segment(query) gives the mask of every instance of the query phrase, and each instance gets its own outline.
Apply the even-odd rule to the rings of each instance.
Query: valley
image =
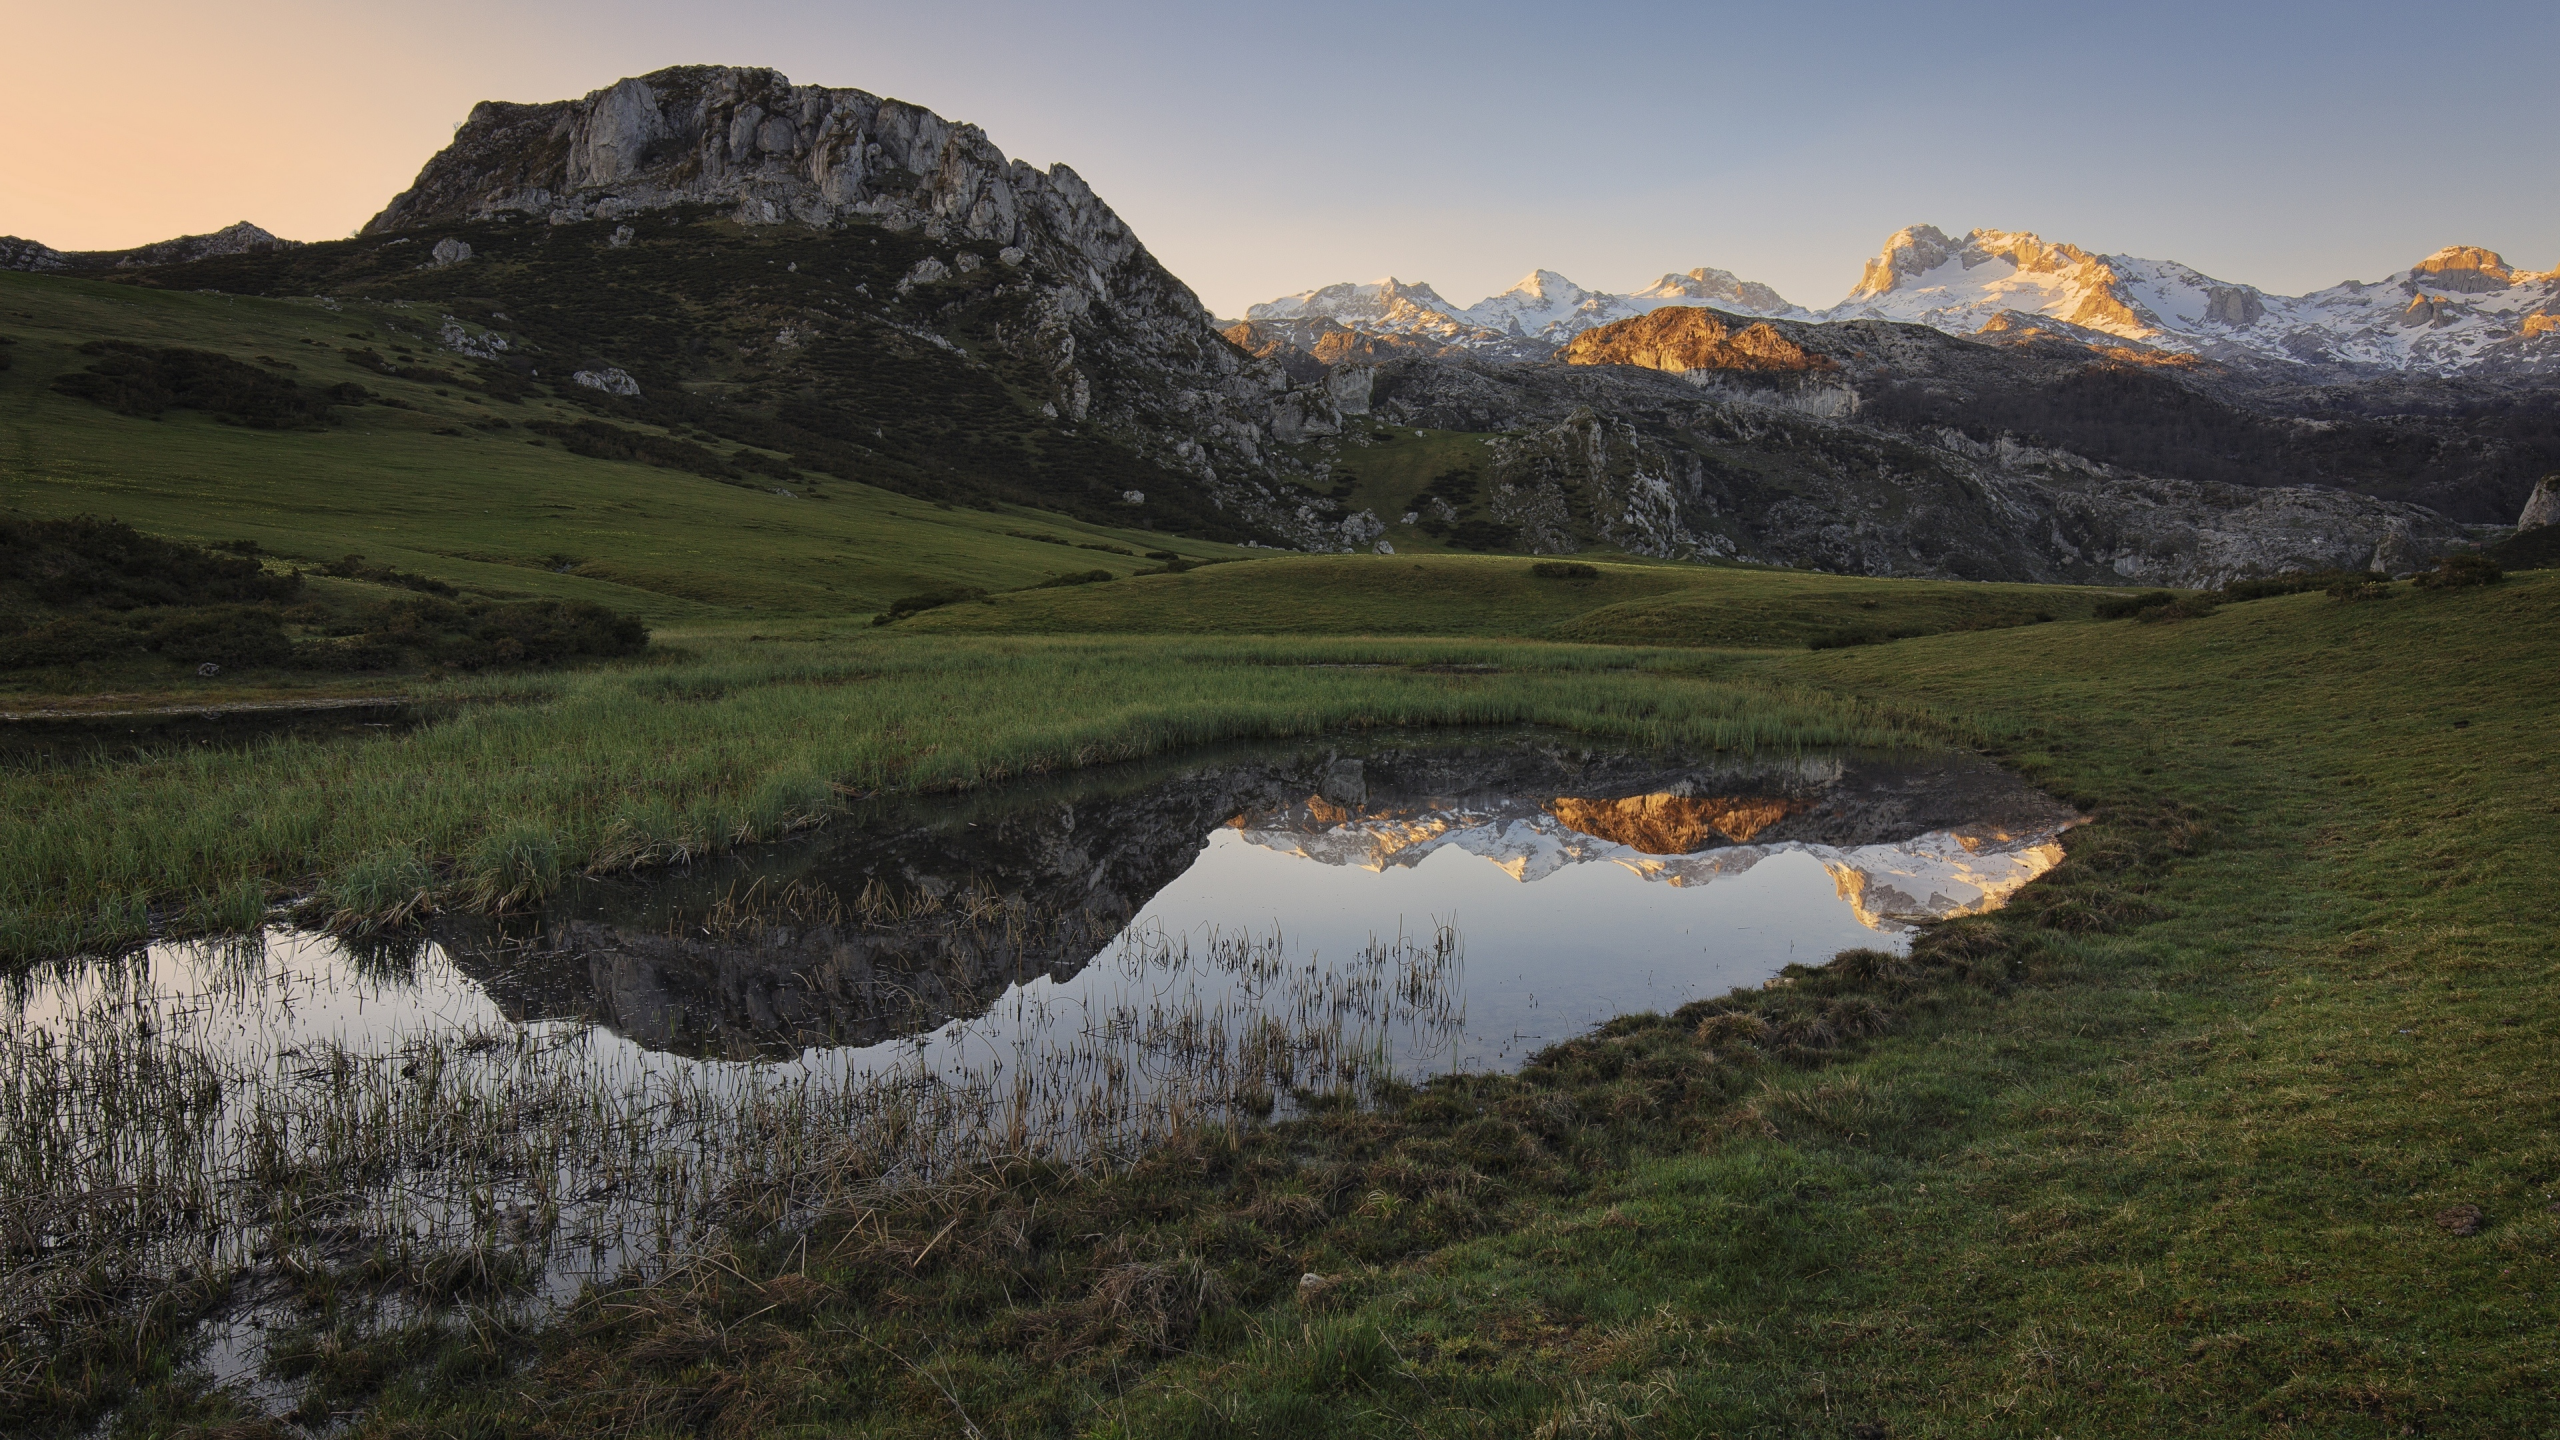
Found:
[[[1422,284],[1326,285],[1217,321],[1073,169],[1011,160],[978,128],[902,101],[751,69],[683,65],[542,105],[488,101],[356,235],[302,245],[249,225],[108,253],[0,239],[0,1246],[0,1434],[270,1440],[309,1435],[2517,1435],[2555,1416],[2554,938],[2533,857],[2555,793],[2543,693],[2560,599],[2560,419],[2549,277],[2460,246],[2380,281],[2290,297],[2017,232],[1904,229],[1829,311],[1707,266],[1607,295],[1547,271],[1467,308]]]

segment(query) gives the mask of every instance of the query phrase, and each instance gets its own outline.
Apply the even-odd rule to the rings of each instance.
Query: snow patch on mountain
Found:
[[[2154,349],[2242,365],[2279,364],[2449,374],[2496,362],[2537,370],[2560,367],[2560,273],[2510,268],[2498,253],[2477,247],[2451,246],[2377,283],[2350,282],[2294,298],[2216,279],[2188,266],[2046,242],[2031,232],[1975,230],[1958,239],[1923,224],[1893,235],[1845,300],[1815,318],[1898,320],[1965,335],[2014,328],[2016,315],[2039,317]]]

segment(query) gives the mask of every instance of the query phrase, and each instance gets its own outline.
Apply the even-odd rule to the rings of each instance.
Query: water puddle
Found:
[[[360,1265],[402,1307],[491,1293],[539,1304],[669,1256],[740,1209],[773,1224],[860,1192],[1010,1155],[1107,1162],[1204,1121],[1260,1119],[1320,1095],[1455,1069],[1503,1069],[1619,1013],[1672,1008],[1856,946],[1899,948],[1913,923],[1992,908],[2057,861],[2070,810],[1972,755],[1821,755],[1700,762],[1598,751],[1551,733],[1240,747],[943,797],[881,802],[802,841],[679,871],[585,881],[534,917],[444,925],[430,938],[363,946],[287,931],[18,976],[0,1006],[0,1228],[25,1306],[103,1252],[138,1278],[212,1272],[245,1276],[215,1368],[252,1369],[257,1326],[289,1313],[297,1276]]]

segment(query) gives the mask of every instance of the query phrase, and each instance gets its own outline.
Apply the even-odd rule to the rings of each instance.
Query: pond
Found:
[[[1558,733],[1399,734],[1223,749],[944,796],[875,801],[802,840],[683,868],[584,880],[533,916],[443,923],[431,936],[359,945],[286,930],[227,944],[159,945],[125,961],[43,969],[11,983],[0,1087],[0,1189],[15,1252],[62,1262],[113,1250],[138,1275],[245,1273],[242,1316],[281,1306],[297,1275],[362,1262],[413,1299],[482,1290],[541,1297],[658,1262],[743,1203],[766,1220],[1010,1154],[1080,1163],[1124,1157],[1184,1125],[1259,1119],[1391,1077],[1517,1067],[1539,1049],[1624,1012],[1670,1009],[1854,947],[1900,948],[1915,923],[1992,908],[2059,860],[2071,809],[1967,753],[1671,758],[1614,752]]]

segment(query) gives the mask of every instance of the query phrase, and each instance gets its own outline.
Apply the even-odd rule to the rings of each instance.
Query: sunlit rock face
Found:
[[[1738,326],[1705,309],[1668,307],[1582,332],[1557,352],[1560,362],[1577,365],[1633,365],[1685,375],[1701,372],[1795,372],[1835,370],[1839,367],[1828,357],[1809,351],[1766,322]]]
[[[1566,827],[1654,855],[1685,854],[1720,843],[1746,843],[1773,824],[1811,805],[1809,800],[1788,797],[1688,796],[1654,793],[1611,800],[1559,797],[1549,803],[1547,811]]]

